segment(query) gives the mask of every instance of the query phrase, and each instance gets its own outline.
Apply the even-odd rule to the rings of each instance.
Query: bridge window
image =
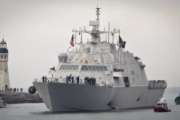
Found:
[[[60,68],[60,70],[78,70],[78,67],[80,66],[76,65],[62,65]]]
[[[88,65],[83,65],[81,68],[82,71],[107,71],[108,70],[106,66],[102,66]]]

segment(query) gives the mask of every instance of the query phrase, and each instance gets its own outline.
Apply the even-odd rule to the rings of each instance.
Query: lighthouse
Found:
[[[8,50],[6,41],[4,39],[3,37],[0,43],[0,90],[5,90],[9,88],[10,88],[9,78],[8,65]]]

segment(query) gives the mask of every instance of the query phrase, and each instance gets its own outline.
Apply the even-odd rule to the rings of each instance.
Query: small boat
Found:
[[[180,94],[179,92],[179,96],[176,97],[175,100],[176,105],[180,105]]]
[[[153,108],[154,112],[171,112],[171,111],[168,107],[166,100],[163,98],[160,100],[159,100]]]
[[[2,108],[6,107],[6,103],[3,101],[1,97],[0,98],[0,108]]]

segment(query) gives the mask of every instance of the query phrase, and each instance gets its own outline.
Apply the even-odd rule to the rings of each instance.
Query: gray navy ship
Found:
[[[120,35],[120,29],[110,29],[110,24],[107,30],[100,30],[100,8],[96,7],[96,19],[89,22],[91,29],[87,30],[85,27],[82,29],[77,30],[73,30],[73,34],[70,43],[71,46],[66,53],[61,53],[58,57],[59,63],[56,67],[52,67],[50,70],[51,75],[48,77],[43,75],[42,79],[33,81],[33,85],[38,92],[48,109],[53,112],[64,111],[105,111],[126,109],[137,108],[148,108],[153,107],[156,103],[163,95],[164,91],[167,86],[166,82],[163,80],[147,80],[145,69],[145,65],[139,57],[135,56],[130,52],[125,49],[126,45],[126,41],[124,41]],[[84,38],[84,33],[91,38]]]

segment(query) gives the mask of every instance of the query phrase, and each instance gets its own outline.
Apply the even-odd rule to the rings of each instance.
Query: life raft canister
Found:
[[[30,86],[28,90],[29,93],[32,94],[36,93],[36,88],[34,86]]]

